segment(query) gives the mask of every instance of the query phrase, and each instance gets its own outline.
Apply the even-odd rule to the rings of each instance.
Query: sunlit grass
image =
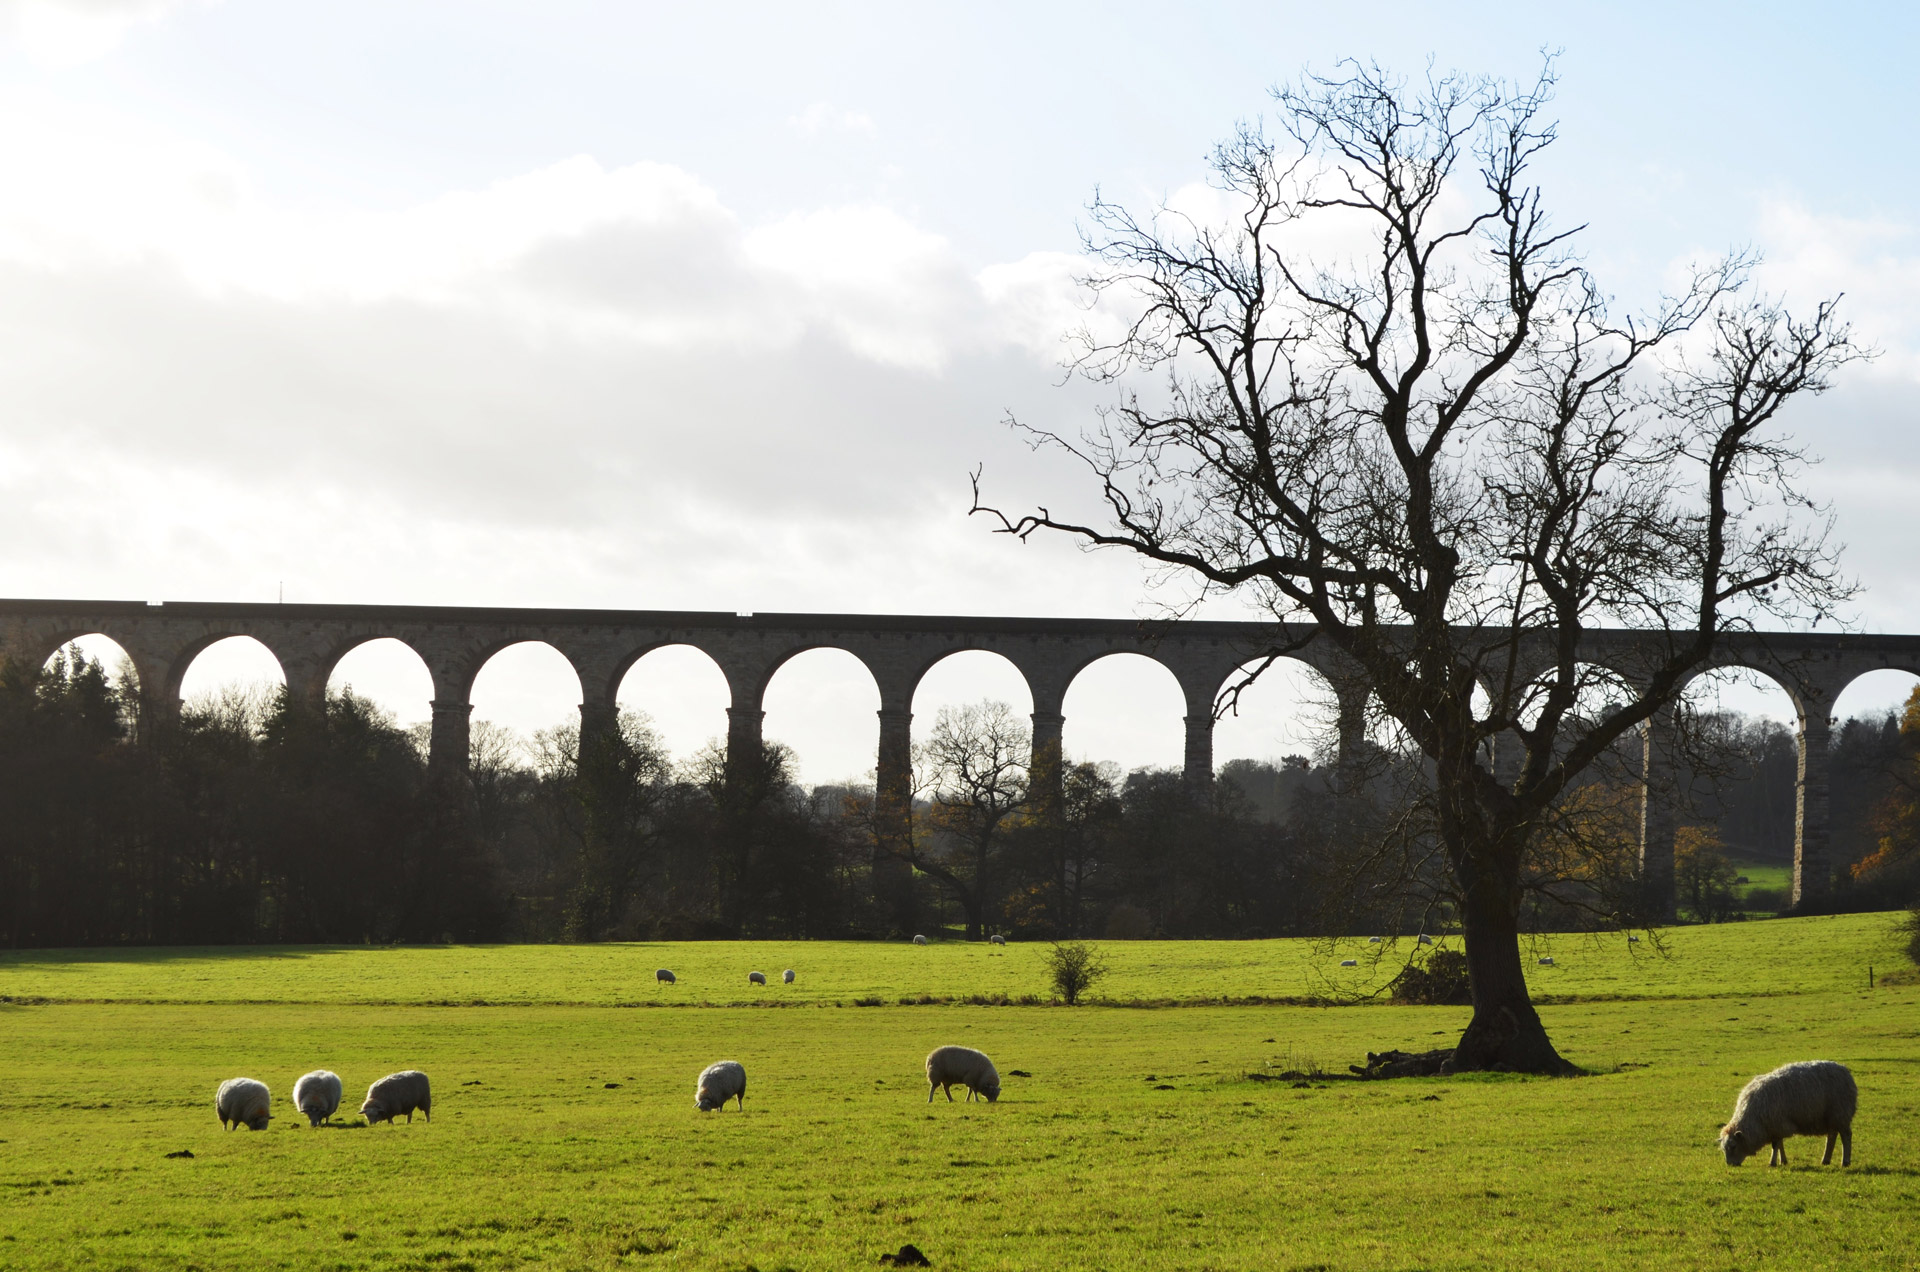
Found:
[[[1044,943],[936,943],[928,946],[820,941],[516,946],[353,947],[240,947],[0,952],[0,997],[61,1002],[360,1004],[643,1005],[851,1004],[862,999],[1049,996]],[[1898,957],[1891,916],[1873,914],[1675,928],[1634,944],[1623,934],[1534,937],[1526,951],[1535,993],[1550,998],[1720,995],[1755,992],[1757,974],[1770,994],[1865,985],[1868,962],[1887,967]],[[1359,937],[1339,942],[1307,940],[1102,942],[1111,973],[1093,990],[1094,1001],[1129,1003],[1342,999],[1379,989],[1415,948],[1410,940],[1370,944]],[[655,982],[659,966],[675,971],[676,985]],[[753,969],[767,973],[767,987],[747,983]],[[795,968],[796,984],[780,984],[780,972]]]
[[[0,1005],[0,1268],[853,1268],[912,1241],[940,1268],[1870,1268],[1907,1266],[1919,1244],[1920,986],[1854,987],[1850,969],[1886,941],[1890,915],[1688,929],[1673,935],[1673,959],[1609,963],[1612,946],[1557,942],[1553,969],[1603,987],[1631,974],[1666,987],[1647,1000],[1565,1002],[1542,1009],[1557,1044],[1593,1076],[1549,1081],[1494,1076],[1296,1086],[1280,1072],[1315,1065],[1337,1073],[1372,1049],[1444,1045],[1465,1022],[1461,1008],[828,1006],[855,996],[832,981],[958,996],[1003,984],[1034,992],[1038,950],[805,944],[262,953],[8,954],[0,968],[8,984],[61,982],[90,992],[40,997],[205,996],[207,1003],[67,1002]],[[1862,1087],[1854,1168],[1820,1170],[1815,1141],[1791,1142],[1792,1169],[1722,1165],[1713,1138],[1744,1079],[1789,1059],[1848,1062]],[[635,1010],[603,1005],[390,1005],[418,975],[457,975],[471,998],[619,994],[628,965],[674,965],[687,1001],[722,992],[743,957],[826,981],[802,1009]],[[1322,953],[1308,943],[1114,944],[1115,979],[1150,997],[1198,997],[1220,979],[1245,994]],[[373,1077],[415,1065],[434,1077],[434,1121],[310,1131],[288,1102],[294,1076],[318,1066],[341,1073],[352,1109]],[[927,1104],[921,1058],[943,1041],[980,1046],[998,1061],[1007,1086],[999,1105]],[[222,1132],[211,1107],[217,1081],[244,1072],[272,1085],[279,1115],[268,1132]],[[750,1074],[745,1114],[695,1112],[694,1075],[718,1058],[741,1059]],[[281,1003],[239,1006],[227,999],[270,987]]]

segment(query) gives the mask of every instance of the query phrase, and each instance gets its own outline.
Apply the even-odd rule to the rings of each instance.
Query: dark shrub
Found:
[[[1471,998],[1466,959],[1462,952],[1436,948],[1422,963],[1408,965],[1395,978],[1391,986],[1393,1000],[1398,1003],[1424,1005],[1466,1005],[1471,1003]]]

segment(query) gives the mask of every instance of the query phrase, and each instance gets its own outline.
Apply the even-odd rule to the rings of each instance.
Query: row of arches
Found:
[[[847,651],[822,647],[794,656],[772,675],[763,702],[766,735],[793,746],[808,783],[844,780],[871,770],[879,691],[865,664]],[[1124,769],[1180,766],[1185,703],[1179,684],[1162,664],[1138,654],[1117,653],[1095,660],[1073,679],[1063,706],[1063,750],[1072,757],[1114,761]],[[1311,752],[1329,733],[1333,711],[1329,687],[1313,668],[1285,658],[1268,671],[1214,727],[1215,764],[1238,758],[1265,760]],[[674,753],[685,754],[725,734],[732,690],[712,657],[688,644],[654,648],[630,666],[617,691],[619,705],[645,711]],[[483,663],[470,692],[476,717],[526,733],[576,718],[582,690],[574,667],[558,650],[541,641],[510,644]],[[405,726],[429,721],[433,680],[421,656],[402,641],[385,637],[356,646],[333,667],[328,689],[347,688],[379,704]],[[943,705],[994,697],[1025,713],[1034,709],[1027,681],[1010,661],[989,651],[963,650],[937,662],[914,690],[915,719],[929,719]],[[182,699],[190,702],[236,688],[284,685],[285,675],[271,650],[249,636],[217,640],[196,655],[179,679]],[[1696,704],[1795,724],[1794,701],[1773,679],[1741,667],[1704,672],[1688,689]],[[1832,718],[1875,717],[1902,706],[1920,678],[1903,670],[1881,668],[1852,679],[1830,708]],[[111,670],[128,666],[124,650],[108,636],[89,633],[72,643]]]
[[[861,777],[873,769],[880,691],[865,663],[843,649],[820,647],[795,655],[773,672],[762,700],[765,735],[794,748],[802,780],[810,785]],[[1115,762],[1123,769],[1182,766],[1185,697],[1173,673],[1151,658],[1121,651],[1095,660],[1073,678],[1063,704],[1063,750],[1071,757]],[[726,733],[732,693],[722,669],[707,653],[688,644],[652,649],[629,667],[616,694],[619,707],[644,711],[673,753],[682,757]],[[1310,752],[1327,738],[1333,716],[1331,692],[1319,673],[1299,662],[1283,659],[1258,680],[1214,729],[1215,763],[1241,758],[1267,760]],[[506,726],[521,735],[576,719],[583,692],[574,665],[551,644],[526,640],[500,649],[481,666],[469,694],[474,719]],[[417,651],[395,638],[360,643],[338,661],[327,680],[328,691],[348,689],[386,709],[404,727],[430,721],[433,678]],[[961,650],[939,660],[920,680],[911,702],[917,733],[943,707],[992,697],[1025,714],[1035,709],[1027,681],[1012,661],[986,650]],[[277,688],[287,682],[279,661],[263,643],[244,635],[209,643],[179,675],[180,698],[189,705],[227,692]],[[71,642],[90,658],[132,675],[124,650],[108,636],[90,633]]]

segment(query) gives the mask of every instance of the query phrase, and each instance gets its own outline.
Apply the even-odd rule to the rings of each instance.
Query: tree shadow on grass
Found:
[[[298,960],[366,948],[354,946],[182,946],[125,948],[113,947],[24,950],[0,952],[0,968],[19,971],[50,972],[72,972],[105,964],[160,965],[180,962],[276,959]]]
[[[159,965],[195,961],[206,962],[276,960],[301,960],[334,955],[405,950],[496,949],[499,945],[475,945],[416,944],[412,945],[283,945],[79,947],[0,951],[0,969],[41,972],[68,972],[105,964]]]

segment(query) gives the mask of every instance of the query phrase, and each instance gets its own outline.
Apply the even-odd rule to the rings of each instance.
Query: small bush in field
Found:
[[[1054,988],[1068,1005],[1075,1005],[1090,987],[1107,972],[1107,966],[1097,949],[1082,942],[1059,943],[1055,942],[1047,957],[1046,964]]]

